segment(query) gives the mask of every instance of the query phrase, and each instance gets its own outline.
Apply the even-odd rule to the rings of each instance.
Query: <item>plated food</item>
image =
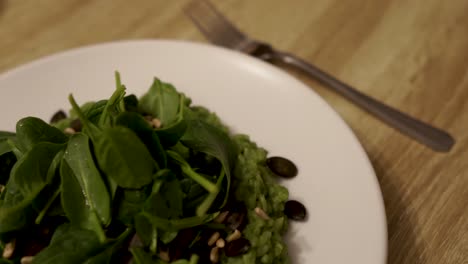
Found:
[[[288,201],[288,190],[276,182],[277,176],[294,177],[298,170],[291,161],[280,157],[267,157],[267,152],[244,135],[233,135],[215,114],[205,108],[191,105],[191,100],[172,86],[157,79],[143,96],[126,95],[126,89],[116,73],[116,89],[110,98],[79,105],[72,95],[69,99],[72,109],[69,114],[57,112],[49,123],[34,117],[27,117],[18,121],[15,133],[0,132],[0,156],[1,182],[4,186],[0,199],[0,239],[3,243],[3,263],[33,262],[37,263],[156,263],[288,263],[287,247],[282,237],[288,226],[288,217],[297,220],[305,220],[306,214],[304,206],[296,201]]]

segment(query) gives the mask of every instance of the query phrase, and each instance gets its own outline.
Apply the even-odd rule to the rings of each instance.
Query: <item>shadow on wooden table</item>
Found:
[[[401,189],[397,177],[391,177],[393,176],[384,170],[385,166],[380,165],[378,160],[372,160],[373,165],[377,175],[378,175],[380,184],[384,199],[388,224],[388,264],[422,264],[427,262],[425,255],[424,242],[419,239],[420,228],[417,224],[418,220],[409,205],[410,201],[405,201],[405,196]]]
[[[3,15],[1,14],[5,11],[7,4],[7,0],[0,0],[0,15]]]

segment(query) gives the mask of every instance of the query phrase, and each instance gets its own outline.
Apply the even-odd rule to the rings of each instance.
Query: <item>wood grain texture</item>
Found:
[[[312,87],[338,111],[358,136],[373,163],[379,179],[386,206],[389,231],[389,264],[413,264],[468,263],[468,17],[468,0],[441,0],[356,0],[352,1],[332,0],[296,0],[292,1],[272,0],[227,0],[215,1],[215,5],[241,28],[253,36],[271,43],[279,48],[293,52],[372,96],[423,120],[449,131],[457,140],[455,147],[449,154],[435,153],[409,139],[383,124],[319,84],[300,75],[292,73]],[[144,0],[40,0],[0,0],[0,72],[49,54],[84,45],[117,40],[145,38],[161,38],[205,41],[180,10],[188,1]]]

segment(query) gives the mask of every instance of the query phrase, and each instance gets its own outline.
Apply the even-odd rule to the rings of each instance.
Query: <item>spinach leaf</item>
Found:
[[[125,95],[125,87],[121,83],[120,78],[120,74],[117,72],[115,72],[116,85],[116,89],[107,102],[101,115],[99,121],[99,126],[108,126],[112,124],[113,118],[117,116],[120,113],[125,111],[124,99]]]
[[[97,142],[102,135],[102,131],[94,122],[98,122],[98,118],[101,114],[107,104],[108,100],[101,100],[96,103],[89,106],[85,113],[78,105],[71,94],[69,97],[70,104],[72,105],[72,110],[79,118],[84,125],[83,132],[88,135],[94,143]],[[118,186],[116,182],[108,175],[104,175],[104,179],[105,183],[108,188],[110,193],[111,199],[114,199],[115,194]],[[93,122],[87,118],[92,118]]]
[[[153,262],[152,256],[143,249],[141,248],[131,248],[130,251],[132,253],[133,257],[133,262],[136,264],[154,264],[155,262],[154,260]]]
[[[141,189],[123,189],[118,197],[116,202],[117,218],[119,220],[123,223],[127,225],[133,225],[134,216],[140,212],[143,208],[145,202],[149,196],[151,191],[151,186],[146,186]]]
[[[188,121],[188,127],[186,132],[181,139],[181,143],[193,150],[202,152],[212,156],[219,160],[224,168],[227,185],[225,198],[223,204],[227,201],[228,194],[230,187],[232,169],[234,169],[237,156],[237,150],[235,145],[232,141],[228,134],[217,128],[204,122],[201,120],[194,119]]]
[[[152,193],[145,203],[145,207],[144,210],[156,216],[168,219],[180,218],[183,214],[183,194],[179,180],[172,174],[170,174],[165,177],[164,181],[162,181],[162,185],[157,188],[153,188],[153,192]]]
[[[18,149],[24,153],[31,149],[35,145],[40,142],[64,143],[69,139],[63,132],[52,126],[40,119],[35,117],[27,117],[18,121],[16,125],[17,140],[16,140]]]
[[[27,200],[20,194],[18,194],[17,198],[13,200],[17,201],[13,204],[8,204],[12,202],[7,201],[3,201],[0,210],[0,233],[4,233],[22,229],[32,223],[34,219],[34,211],[30,206],[32,201],[29,196]],[[5,189],[5,191],[14,190],[11,185],[10,187]]]
[[[136,133],[141,140],[147,147],[158,166],[158,168],[165,168],[167,165],[167,158],[164,150],[161,144],[157,135],[153,129],[141,115],[137,113],[133,112],[123,112],[117,117],[116,121],[116,125],[126,127],[130,129]]]
[[[196,213],[196,209],[202,201],[206,198],[208,193],[205,189],[190,178],[186,178],[181,180],[181,184],[183,192],[185,193],[184,202],[184,212],[188,215],[192,215]]]
[[[123,127],[106,127],[104,131],[89,121],[85,116],[74,99],[70,94],[69,100],[73,108],[80,118],[84,126],[84,132],[90,136],[95,148],[94,150],[96,158],[100,167],[109,178],[107,182],[111,190],[112,197],[116,189],[116,184],[122,187],[134,188],[138,188],[150,182],[152,173],[154,166],[151,156],[145,146],[132,131]]]
[[[78,133],[71,136],[65,153],[63,158],[67,163],[73,173],[72,175],[78,183],[82,193],[82,197],[89,210],[96,213],[100,220],[104,225],[108,225],[111,219],[110,202],[110,196],[106,186],[94,162],[90,147],[89,137],[84,134]]]
[[[63,160],[61,164],[60,172],[62,183],[61,201],[64,210],[71,223],[81,228],[82,228],[94,231],[100,242],[105,241],[106,237],[101,225],[100,220],[94,208],[91,208],[88,204],[88,198],[81,187],[78,179],[80,176],[75,175],[73,170],[69,166],[67,161]]]
[[[128,229],[120,235],[116,240],[110,243],[109,244],[105,250],[104,250],[100,253],[90,258],[83,263],[85,264],[111,264],[114,256],[119,249],[121,249],[124,243],[128,237],[132,232],[132,229]]]
[[[57,153],[63,145],[44,142],[37,144],[20,159],[16,163],[13,167],[10,178],[5,189],[6,192],[0,210],[0,233],[16,230],[20,229],[31,223],[31,219],[33,218],[34,212],[31,208],[31,203],[41,191],[49,182],[47,176],[50,165]]]
[[[5,185],[7,182],[10,176],[11,169],[12,169],[17,160],[15,156],[12,152],[8,152],[1,155],[0,156],[0,184]]]
[[[47,181],[47,185],[45,187],[38,196],[33,203],[33,207],[39,208],[40,212],[36,219],[35,223],[40,225],[40,223],[55,200],[60,194],[59,181],[55,181],[54,185],[54,178],[57,174],[63,157],[64,151],[60,150],[55,156],[52,161],[47,172],[47,176],[46,177]],[[47,198],[42,199],[44,195]],[[41,200],[45,200],[45,202],[39,201]]]
[[[158,229],[151,224],[147,218],[139,214],[135,216],[135,228],[138,235],[142,241],[144,245],[148,247],[149,248],[151,252],[155,254],[157,252],[158,240]]]
[[[45,142],[43,142],[36,145],[21,158],[14,166],[11,173],[11,178],[9,182],[12,181],[17,185],[21,194],[25,196],[37,195],[50,180],[49,172],[49,168],[57,153],[63,148],[63,144],[56,144]]]
[[[158,118],[161,122],[161,128],[156,129],[157,134],[161,140],[162,145],[167,146],[171,146],[177,143],[184,133],[187,127],[184,119],[185,97],[183,94],[178,93],[174,87],[155,78],[151,87],[147,93],[142,96],[139,102],[139,107],[141,112],[150,114],[154,117]]]
[[[83,132],[89,136],[93,142],[97,141],[100,136],[101,136],[102,132],[100,128],[95,124],[90,121],[83,112],[81,108],[80,108],[72,95],[70,93],[69,97],[69,101],[72,106],[73,111],[74,111],[82,123],[83,125]]]
[[[106,107],[108,100],[100,100],[96,102],[91,102],[84,104],[81,108],[82,111],[87,120],[97,125],[99,122],[101,115],[103,112],[105,107]]]
[[[160,230],[158,231],[161,242],[165,244],[168,244],[176,238],[179,233],[178,231],[162,230]]]
[[[0,140],[3,139],[8,138],[15,137],[16,134],[12,132],[6,131],[0,131]]]
[[[192,179],[199,184],[209,192],[213,193],[219,191],[217,186],[213,183],[203,176],[199,174],[192,168],[188,162],[183,159],[177,152],[171,150],[167,150],[166,152],[171,159],[173,161],[179,165],[183,173]]]
[[[9,144],[8,143],[6,139],[2,140],[1,138],[0,140],[0,156],[4,154],[12,151],[12,146]]]
[[[213,204],[219,193],[219,190],[221,190],[221,186],[225,177],[224,169],[223,171],[222,169],[221,175],[218,177],[216,185],[218,187],[217,192],[213,192],[208,194],[206,198],[199,204],[196,210],[196,215],[200,216],[205,215]]]
[[[124,188],[139,188],[151,182],[153,173],[155,169],[155,165],[150,153],[134,132],[127,128],[123,127],[107,127],[102,131],[102,135],[95,141],[95,155],[100,168],[116,182],[120,186]]]
[[[24,154],[25,153],[19,150],[16,138],[8,138],[10,139],[6,139],[6,143],[10,146],[11,151],[15,156],[17,159],[21,159],[23,156]]]
[[[67,128],[71,126],[71,124],[74,119],[75,118],[69,117],[64,119],[63,119],[55,123],[53,123],[50,125],[56,128],[61,131],[63,131]]]
[[[125,111],[136,112],[138,112],[139,111],[138,106],[138,98],[133,94],[131,94],[124,97],[124,99]]]
[[[148,113],[159,119],[161,122],[162,127],[164,127],[174,123],[177,119],[181,107],[180,102],[181,95],[177,91],[171,84],[161,82],[159,79],[155,78],[148,92],[141,97],[139,103],[140,110],[145,113]]]
[[[186,129],[187,129],[187,125],[185,120],[183,116],[183,112],[180,112],[176,122],[171,125],[164,127],[156,129],[155,130],[156,133],[160,139],[162,145],[166,147],[170,147],[176,144],[184,134]]]
[[[155,216],[145,211],[144,211],[139,214],[147,219],[155,228],[166,230],[175,231],[192,227],[204,224],[213,220],[219,213],[208,214],[201,216],[197,216],[189,217],[178,219],[167,219]]]
[[[16,137],[15,133],[8,132],[4,131],[0,131],[0,156],[4,154],[12,151],[12,147],[8,142],[7,140],[11,138],[15,138]]]
[[[104,182],[107,187],[110,194],[110,200],[112,201],[114,200],[118,187],[118,185],[109,175],[105,175],[104,173],[103,178]]]
[[[49,246],[47,247],[34,257],[33,264],[54,264],[58,263],[77,264],[81,264],[87,260],[90,257],[101,251],[102,245],[96,235],[96,234],[89,230],[80,228],[70,224],[63,224],[56,230]]]
[[[54,193],[50,197],[46,203],[43,208],[39,213],[39,214],[36,219],[35,222],[36,225],[39,225],[44,217],[45,217],[48,211],[52,206],[61,193],[61,189],[56,189]]]

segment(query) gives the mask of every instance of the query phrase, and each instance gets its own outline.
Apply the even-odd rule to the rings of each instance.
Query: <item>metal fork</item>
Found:
[[[184,10],[197,27],[209,41],[217,45],[243,52],[268,62],[288,65],[299,70],[322,83],[382,120],[402,132],[436,151],[447,152],[451,149],[455,141],[448,133],[415,119],[366,95],[302,59],[290,53],[280,51],[275,49],[269,44],[252,39],[240,31],[209,2],[201,0],[196,0],[189,3]]]

